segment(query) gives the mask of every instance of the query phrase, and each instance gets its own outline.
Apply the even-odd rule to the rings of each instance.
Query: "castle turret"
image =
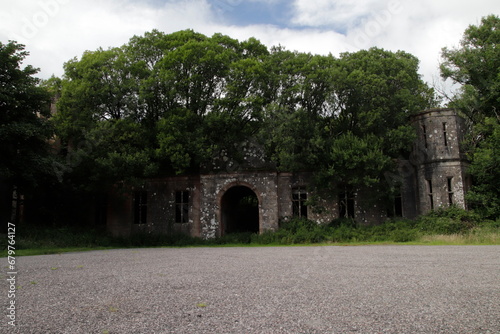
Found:
[[[467,162],[462,147],[465,130],[464,120],[452,109],[430,109],[422,112],[414,116],[413,123],[417,130],[418,138],[411,162],[416,166],[416,182],[418,190],[418,211],[422,214],[434,209],[455,205],[462,208],[466,208],[465,199],[465,194],[467,190],[467,179],[466,174]]]

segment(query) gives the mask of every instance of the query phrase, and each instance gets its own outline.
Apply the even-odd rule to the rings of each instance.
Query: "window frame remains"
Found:
[[[453,177],[447,177],[447,184],[448,202],[449,206],[452,206],[453,204],[453,198],[454,194],[453,187]]]
[[[428,196],[430,204],[430,209],[433,210],[434,210],[434,201],[433,186],[432,181],[431,179],[427,179],[427,184]]]
[[[355,217],[355,196],[354,192],[347,190],[345,190],[339,194],[338,202],[339,214],[339,218],[349,218],[354,219]]]
[[[303,188],[300,187],[292,189],[292,216],[295,217],[303,218],[307,219],[308,217],[308,211],[307,204],[308,196],[307,191]]]
[[[135,191],[134,194],[134,224],[137,225],[142,225],[147,224],[147,218],[148,196],[148,192],[143,190],[139,190],[141,191]]]
[[[189,223],[189,210],[190,194],[190,190],[179,190],[175,192],[175,224],[184,224]]]

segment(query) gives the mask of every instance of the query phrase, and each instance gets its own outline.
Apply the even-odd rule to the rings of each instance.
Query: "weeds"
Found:
[[[310,220],[294,218],[281,221],[277,231],[268,231],[261,234],[243,233],[231,234],[215,239],[205,240],[184,235],[137,234],[127,238],[118,238],[109,236],[103,230],[91,229],[87,230],[67,227],[61,228],[47,228],[31,226],[19,230],[17,238],[17,250],[27,250],[25,255],[54,253],[63,249],[72,251],[90,249],[142,247],[234,245],[281,245],[327,243],[415,242],[425,244],[499,244],[500,226],[500,219],[493,221],[482,220],[477,214],[454,207],[443,210],[436,210],[415,220],[400,219],[394,220],[389,220],[382,224],[373,226],[366,226],[358,224],[353,219],[337,219],[328,224],[318,224]]]

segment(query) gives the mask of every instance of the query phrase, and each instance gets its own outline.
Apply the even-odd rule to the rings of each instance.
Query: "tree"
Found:
[[[389,189],[383,183],[385,172],[395,172],[395,159],[408,157],[415,139],[414,130],[409,123],[409,117],[415,113],[430,107],[436,104],[434,92],[421,79],[418,73],[418,59],[411,55],[402,51],[392,52],[376,48],[352,53],[344,53],[336,63],[331,74],[331,94],[328,98],[331,111],[328,124],[325,149],[328,153],[325,165],[319,175],[322,184],[333,184],[342,185],[351,191],[363,187],[377,187],[385,190]]]
[[[484,123],[480,125],[482,132],[486,135],[488,139],[482,141],[472,155],[472,162],[468,172],[474,176],[475,183],[467,195],[470,206],[487,218],[494,219],[500,217],[500,177],[499,173],[500,165],[500,124],[498,120],[494,118],[486,118]]]
[[[61,91],[55,123],[59,134],[67,148],[66,156],[73,162],[62,164],[59,169],[61,173],[83,184],[107,185],[120,181],[150,176],[156,171],[159,176],[197,171],[202,163],[222,150],[234,150],[234,144],[255,132],[255,126],[262,104],[261,93],[264,86],[262,64],[268,50],[255,39],[241,42],[219,34],[208,37],[190,30],[167,34],[154,30],[142,36],[135,36],[125,46],[85,52],[80,59],[75,58],[65,64],[65,74],[61,84]],[[123,162],[131,163],[135,168],[123,169]],[[96,168],[89,168],[89,164],[94,164]],[[88,183],[90,177],[96,182]]]
[[[477,26],[471,25],[465,31],[459,48],[442,48],[442,55],[443,61],[440,67],[443,79],[450,79],[454,82],[462,85],[458,95],[451,102],[451,106],[457,107],[474,123],[481,122],[484,117],[499,117],[500,93],[500,50],[498,46],[500,42],[500,17],[493,15],[482,18],[481,24]]]
[[[264,118],[262,128],[262,139],[269,155],[277,165],[280,170],[295,171],[306,171],[318,168],[323,158],[325,134],[324,129],[328,116],[332,112],[327,100],[329,95],[334,88],[331,83],[333,69],[336,60],[331,56],[322,56],[288,51],[281,47],[274,47],[264,63],[267,87],[263,92],[268,102],[264,107]]]
[[[331,189],[341,184],[351,187],[372,186],[382,181],[384,172],[395,168],[392,160],[408,154],[414,138],[413,128],[409,124],[407,117],[434,104],[434,94],[418,76],[418,59],[404,52],[391,52],[375,48],[355,53],[345,53],[339,58],[289,51],[280,46],[268,49],[254,38],[241,42],[219,34],[210,37],[188,30],[166,35],[156,30],[141,36],[135,36],[123,47],[85,53],[80,60],[74,58],[66,64],[57,119],[58,132],[67,144],[68,152],[77,163],[67,169],[73,180],[93,180],[93,184],[108,185],[116,181],[151,176],[157,171],[157,176],[198,172],[200,167],[221,154],[235,160],[242,157],[238,148],[252,137],[262,146],[280,171],[314,171],[323,176],[323,184]],[[125,163],[133,167],[124,170]]]
[[[500,105],[500,50],[498,46],[500,42],[500,17],[493,15],[482,18],[479,26],[470,25],[465,31],[459,47],[451,49],[443,48],[442,52],[443,62],[440,67],[442,77],[446,79],[451,78],[453,82],[461,84],[460,89],[450,102],[450,106],[458,109],[467,118],[470,129],[470,133],[465,143],[468,150],[468,157],[471,162],[469,171],[473,178],[474,184],[467,196],[470,205],[486,217],[491,218],[497,218],[500,214],[500,197],[498,181],[500,177],[500,171],[498,157],[500,117],[499,109]]]
[[[46,89],[39,86],[40,80],[34,77],[38,70],[29,65],[21,68],[22,62],[28,55],[23,45],[11,41],[6,44],[0,43],[0,142],[0,182],[4,183],[14,196],[14,204],[17,194],[28,194],[36,189],[46,179],[52,177],[52,161],[48,143],[53,133],[48,120],[50,113],[50,96]],[[12,210],[12,219],[16,220],[16,210]]]
[[[384,182],[386,172],[395,172],[397,158],[408,158],[416,135],[408,119],[415,113],[436,105],[437,101],[434,91],[423,82],[418,73],[418,59],[403,51],[392,52],[376,48],[343,54],[337,59],[331,56],[320,56],[287,51],[280,47],[273,48],[265,64],[270,102],[264,106],[263,140],[268,152],[281,170],[294,171],[314,171],[319,189],[331,194],[332,190],[351,191],[365,187],[379,188],[381,196],[391,189]]]

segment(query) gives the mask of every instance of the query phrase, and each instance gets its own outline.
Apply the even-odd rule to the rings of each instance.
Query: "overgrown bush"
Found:
[[[239,233],[236,233],[228,234],[214,240],[210,241],[208,241],[208,243],[221,244],[249,244],[253,241],[252,240],[253,233],[249,232],[243,232]]]
[[[417,226],[418,230],[425,234],[457,234],[464,233],[484,223],[480,216],[472,211],[467,211],[454,206],[447,208],[440,208],[420,217],[417,221]]]
[[[383,241],[406,242],[412,241],[416,240],[419,236],[418,232],[413,221],[405,219],[398,219],[396,220],[389,220],[382,224],[374,226],[368,226],[364,227],[365,232],[367,235],[365,241]]]

